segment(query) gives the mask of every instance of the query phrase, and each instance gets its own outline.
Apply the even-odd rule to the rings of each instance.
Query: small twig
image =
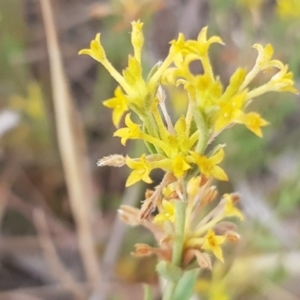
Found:
[[[54,276],[57,276],[64,286],[68,290],[74,294],[78,299],[86,299],[86,296],[82,289],[78,288],[77,284],[71,275],[66,269],[58,256],[54,245],[51,239],[46,219],[45,215],[42,210],[36,209],[33,215],[33,219],[39,234],[39,239],[49,265],[53,272]]]

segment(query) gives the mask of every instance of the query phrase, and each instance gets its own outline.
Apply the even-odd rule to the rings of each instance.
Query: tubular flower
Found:
[[[125,120],[125,124],[128,126],[125,128],[121,128],[117,130],[114,134],[114,136],[121,137],[121,141],[122,145],[125,145],[128,139],[140,139],[142,135],[142,132],[139,125],[138,125],[131,121],[130,114],[127,114]]]
[[[126,182],[126,187],[130,186],[137,182],[141,180],[147,183],[152,183],[152,179],[148,176],[152,170],[151,164],[146,160],[146,156],[144,155],[143,154],[139,161],[134,160],[128,157],[126,157],[126,164],[133,170],[129,176]]]
[[[185,160],[183,156],[179,155],[175,157],[172,163],[172,169],[174,173],[174,175],[178,178],[182,178],[186,171],[190,169],[191,169],[191,167]]]
[[[175,219],[175,213],[176,207],[175,209],[174,201],[168,201],[164,199],[162,201],[162,211],[161,211],[154,217],[153,222],[157,224],[159,224],[165,222],[169,222],[174,223]]]
[[[129,110],[128,104],[128,100],[122,90],[121,87],[117,87],[115,91],[115,97],[107,100],[103,102],[103,105],[109,108],[113,109],[113,114],[112,118],[113,120],[113,124],[117,127],[118,127],[122,117],[123,116],[125,112]]]
[[[225,211],[225,215],[228,217],[235,216],[242,220],[244,219],[244,217],[240,211],[240,210],[235,207],[232,195],[228,194],[224,194],[224,196],[226,200]]]
[[[223,262],[224,262],[222,250],[221,245],[225,242],[226,238],[227,237],[221,236],[217,236],[213,230],[211,228],[207,233],[205,237],[204,236],[205,241],[203,245],[202,244],[202,249],[209,250],[211,250],[217,258]]]
[[[219,163],[223,160],[224,156],[224,150],[220,149],[216,154],[209,158],[203,155],[200,155],[195,152],[191,152],[192,157],[193,157],[196,164],[197,164],[201,171],[201,173],[208,177],[212,176],[213,177],[218,178],[216,179],[227,181],[228,177],[224,170],[218,166],[216,165]]]
[[[260,115],[256,113],[252,112],[245,115],[244,114],[243,121],[243,122],[247,128],[257,135],[257,136],[262,137],[262,132],[261,127],[266,126],[269,124],[267,121],[260,117]]]
[[[105,51],[102,46],[100,39],[100,33],[98,33],[95,38],[95,39],[91,41],[90,45],[90,49],[84,49],[79,52],[79,55],[83,55],[82,54],[91,56],[91,57],[99,62],[101,62],[106,59],[106,56]]]
[[[215,115],[215,124],[214,128],[216,132],[218,132],[222,130],[231,124],[241,122],[243,115],[242,108],[245,102],[246,96],[245,92],[240,94],[238,94],[233,97],[228,101],[219,104],[219,110]]]

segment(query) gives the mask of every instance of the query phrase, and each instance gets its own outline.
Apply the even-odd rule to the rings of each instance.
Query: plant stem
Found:
[[[144,300],[153,300],[154,298],[153,291],[151,287],[151,285],[150,287],[147,283],[145,286],[144,284]]]
[[[169,281],[165,290],[164,293],[162,300],[171,300],[173,299],[173,295],[176,287],[176,284],[175,283],[170,281],[170,283]]]
[[[173,249],[172,264],[175,266],[180,267],[181,265],[183,248],[184,240],[185,220],[186,212],[186,203],[185,201],[178,200],[176,203],[175,226],[175,239]],[[174,292],[176,288],[176,283],[171,281],[169,281],[164,293],[163,298],[163,300],[170,300],[174,299]]]
[[[209,138],[207,126],[203,117],[202,113],[196,109],[194,111],[194,118],[198,128],[200,132],[199,139],[195,150],[196,150],[197,153],[202,154],[203,154],[207,146],[207,143]]]
[[[172,264],[179,267],[181,266],[181,262],[183,249],[184,237],[185,222],[186,208],[186,203],[187,202],[178,200],[177,202],[176,200],[176,205],[175,226],[175,235],[176,235],[174,244],[173,249]]]

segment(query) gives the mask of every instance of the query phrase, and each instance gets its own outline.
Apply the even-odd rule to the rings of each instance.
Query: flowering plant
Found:
[[[208,147],[222,131],[238,124],[243,124],[257,136],[262,137],[262,128],[269,123],[257,113],[249,110],[249,105],[252,100],[270,91],[288,91],[296,93],[292,74],[282,62],[273,58],[273,47],[269,44],[265,46],[258,44],[252,46],[259,52],[256,61],[250,72],[245,68],[238,68],[233,74],[227,87],[222,84],[219,77],[215,75],[209,57],[210,47],[214,44],[224,44],[219,36],[207,37],[207,26],[201,30],[196,40],[186,40],[184,34],[179,34],[178,39],[171,41],[169,53],[165,60],[156,64],[145,79],[143,75],[142,62],[142,51],[144,40],[142,29],[143,22],[132,22],[131,40],[135,55],[129,56],[128,66],[121,75],[108,60],[100,39],[100,34],[91,42],[90,49],[82,49],[79,54],[88,54],[103,65],[119,85],[111,99],[105,100],[103,105],[113,110],[112,117],[114,125],[118,128],[125,113],[125,127],[116,129],[114,136],[120,137],[123,145],[130,139],[142,140],[146,145],[149,153],[136,158],[116,154],[101,158],[97,165],[119,167],[127,165],[132,171],[126,182],[126,186],[130,186],[142,180],[148,184],[152,183],[151,170],[158,168],[165,172],[163,179],[153,190],[147,190],[144,201],[140,209],[122,205],[119,211],[121,219],[133,226],[142,225],[149,229],[154,235],[157,241],[157,247],[137,243],[134,255],[139,256],[157,255],[160,260],[157,266],[158,273],[170,281],[162,299],[179,299],[177,287],[185,272],[190,269],[212,268],[211,252],[218,260],[224,261],[222,246],[227,242],[237,242],[240,237],[236,230],[236,225],[223,219],[230,217],[237,217],[242,220],[244,216],[236,206],[240,196],[235,193],[223,195],[217,205],[205,215],[204,208],[217,197],[217,189],[212,184],[213,179],[228,181],[228,175],[219,165],[225,157],[224,144],[215,145],[209,152]],[[166,109],[166,94],[164,90],[165,84],[183,89],[189,99],[185,114],[180,116],[174,122]],[[273,69],[270,78],[264,85],[252,86],[253,79],[261,72],[267,72]],[[193,74],[189,67],[192,61],[200,61],[203,67],[203,74]],[[138,121],[132,117],[138,116]],[[157,215],[152,214],[157,209]]]

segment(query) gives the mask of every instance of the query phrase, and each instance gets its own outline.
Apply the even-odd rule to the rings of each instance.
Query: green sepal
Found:
[[[168,262],[162,261],[158,263],[156,267],[156,271],[163,277],[167,279],[169,281],[176,283],[180,280],[184,273],[180,267],[175,266]]]

